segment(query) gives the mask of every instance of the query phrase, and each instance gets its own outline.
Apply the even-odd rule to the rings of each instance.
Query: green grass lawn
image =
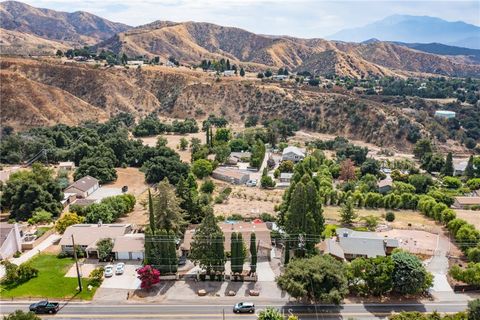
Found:
[[[40,254],[30,260],[31,266],[39,270],[38,277],[30,279],[29,281],[12,288],[1,286],[0,298],[24,298],[28,297],[49,298],[63,298],[67,299],[71,298],[78,299],[91,300],[97,288],[93,288],[90,292],[87,288],[87,279],[82,279],[83,291],[77,294],[76,289],[78,285],[77,278],[68,278],[64,276],[68,270],[74,263],[73,259],[69,258],[58,259],[56,255],[46,254]]]

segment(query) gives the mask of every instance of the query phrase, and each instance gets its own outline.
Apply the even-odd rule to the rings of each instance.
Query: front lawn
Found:
[[[29,297],[48,298],[70,298],[91,300],[95,292],[96,288],[94,288],[90,291],[87,290],[88,283],[87,279],[82,279],[83,291],[77,294],[76,289],[78,285],[77,278],[70,278],[64,276],[69,269],[74,264],[74,260],[70,258],[59,258],[55,255],[47,254],[40,254],[29,261],[30,265],[39,270],[38,277],[33,278],[26,282],[17,286],[10,288],[4,286],[0,286],[0,298],[25,298]]]

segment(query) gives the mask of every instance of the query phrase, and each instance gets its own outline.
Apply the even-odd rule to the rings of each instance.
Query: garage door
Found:
[[[143,260],[143,252],[132,252],[131,254],[132,260]]]
[[[130,259],[129,252],[118,252],[117,255],[117,259],[122,260],[128,260]]]

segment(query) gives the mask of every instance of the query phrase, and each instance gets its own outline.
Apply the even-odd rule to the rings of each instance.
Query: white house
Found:
[[[466,169],[468,163],[468,159],[461,159],[457,160],[455,159],[453,160],[454,172],[454,176],[459,176],[463,175]]]
[[[300,148],[293,146],[288,146],[283,150],[282,157],[282,161],[286,161],[289,160],[294,162],[298,162],[304,159],[305,157],[305,153]]]
[[[438,110],[436,111],[435,112],[435,116],[441,118],[449,119],[450,118],[454,118],[456,117],[456,113],[452,111],[444,110]]]
[[[12,257],[17,251],[21,253],[22,249],[21,243],[22,241],[22,236],[21,231],[17,223],[12,224],[4,223],[0,223],[0,259],[7,259]]]
[[[90,176],[86,176],[76,181],[65,189],[64,192],[67,193],[74,193],[76,194],[78,198],[85,198],[92,194],[94,192],[99,188],[99,180]]]
[[[144,62],[145,61],[139,60],[130,60],[132,61],[127,61],[127,65],[142,66],[143,66]]]

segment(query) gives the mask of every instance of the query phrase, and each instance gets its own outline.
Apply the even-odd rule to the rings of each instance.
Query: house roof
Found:
[[[125,234],[129,232],[131,228],[131,224],[77,224],[68,227],[62,237],[59,244],[62,245],[72,245],[72,241],[71,237],[74,236],[75,243],[76,245],[85,246],[93,248],[97,242],[101,239],[110,238],[114,239]]]
[[[229,252],[230,250],[231,234],[234,232],[241,232],[244,243],[248,246],[250,240],[250,236],[253,231],[256,235],[256,240],[259,247],[264,248],[271,249],[272,247],[270,233],[270,231],[267,227],[266,223],[238,222],[219,222],[218,225],[224,234],[224,247],[225,251]],[[194,225],[185,232],[184,239],[181,248],[185,250],[190,250],[191,244],[193,237],[195,233],[195,227],[198,225]]]
[[[245,172],[238,170],[240,169],[221,167],[217,167],[213,172],[213,174],[215,174],[230,177],[240,179],[247,175],[248,177],[249,175],[249,174]]]
[[[455,197],[455,199],[459,204],[464,205],[480,205],[480,197],[476,196],[478,197]]]
[[[234,157],[239,159],[244,158],[250,158],[251,156],[251,152],[245,151],[247,152],[232,152],[230,153],[230,157]]]
[[[299,156],[300,156],[304,157],[305,155],[303,151],[299,148],[294,146],[287,146],[283,151],[282,155],[285,155],[289,153],[293,153]]]
[[[136,234],[128,234],[115,238],[114,245],[112,252],[144,252],[145,236],[141,232]]]
[[[92,204],[98,201],[94,200],[96,199],[76,199],[76,200],[73,204],[80,206],[87,206]]]
[[[15,226],[15,224],[11,224],[5,223],[1,222],[3,223],[0,223],[0,247],[1,247],[9,235],[11,231]]]
[[[67,161],[65,162],[59,162],[59,167],[66,167],[70,166],[74,167],[75,165],[75,163],[71,161]]]
[[[390,247],[394,248],[399,246],[399,243],[397,239],[380,237],[375,232],[365,232],[357,231],[346,228],[338,228],[336,231],[338,241],[337,242],[338,245],[342,250],[344,254],[360,255],[364,255],[368,257],[385,256],[385,247]]]
[[[468,159],[461,159],[457,160],[453,160],[453,164],[455,172],[456,171],[465,171],[468,164]]]
[[[392,187],[393,185],[393,180],[391,179],[385,179],[378,182],[378,188],[379,188],[388,187],[386,186]]]
[[[67,190],[70,188],[74,188],[79,190],[82,191],[86,191],[93,187],[94,186],[99,183],[99,180],[90,176],[86,176],[76,181],[68,187],[65,189]]]

